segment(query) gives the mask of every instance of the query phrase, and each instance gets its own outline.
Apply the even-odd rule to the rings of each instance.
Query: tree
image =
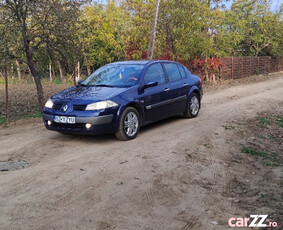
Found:
[[[278,27],[280,27],[278,23],[282,24],[282,19],[280,19],[280,14],[271,12],[270,9],[270,1],[266,0],[236,0],[231,7],[230,16],[231,19],[229,24],[230,28],[229,28],[232,33],[237,34],[238,39],[236,43],[237,49],[236,55],[251,56],[256,56],[267,53],[266,51],[272,46],[276,45],[276,40]]]
[[[150,60],[153,58],[153,54],[155,42],[156,33],[157,28],[158,16],[159,10],[160,0],[156,0],[155,7],[154,17],[152,29],[150,44],[147,55]]]
[[[77,34],[81,48],[87,68],[87,72],[89,73],[92,65],[93,68],[97,68],[107,63],[120,60],[124,58],[123,48],[124,44],[122,40],[122,32],[127,22],[125,19],[125,15],[120,6],[116,6],[114,1],[109,1],[106,6],[102,4],[95,3],[91,6],[84,7],[83,11],[79,19],[79,28],[76,34]]]
[[[40,70],[39,66],[45,63],[44,57],[48,56],[51,61],[55,64],[54,56],[55,57],[58,51],[67,52],[66,45],[70,39],[68,37],[68,31],[75,20],[70,19],[75,16],[80,9],[80,5],[87,1],[59,0],[50,1],[46,0],[0,0],[0,9],[5,12],[3,18],[4,24],[6,24],[5,34],[10,32],[10,30],[14,31],[13,42],[9,42],[10,46],[9,49],[11,58],[12,57],[19,60],[21,56],[22,51],[25,55],[24,61],[28,66],[34,79],[37,91],[38,101],[40,108],[43,108],[44,104],[44,97],[39,70]],[[17,43],[16,47],[13,43]],[[74,36],[72,32],[71,37]]]
[[[147,59],[147,52],[150,41],[150,36],[152,29],[152,17],[154,14],[155,0],[146,0],[142,1],[138,0],[124,0],[121,5],[125,12],[127,21],[127,25],[122,33],[122,37],[124,41],[124,47],[126,59],[138,60],[139,59]]]
[[[6,20],[9,20],[11,26],[13,26],[19,29],[21,35],[21,39],[26,57],[27,63],[29,67],[33,77],[36,85],[38,98],[38,102],[41,108],[42,108],[44,104],[44,100],[43,91],[39,75],[34,63],[33,56],[34,56],[30,44],[32,39],[29,33],[28,23],[31,14],[32,8],[35,9],[39,3],[36,1],[27,1],[21,0],[15,1],[7,0],[5,1],[1,1],[1,8],[5,10],[6,16]]]

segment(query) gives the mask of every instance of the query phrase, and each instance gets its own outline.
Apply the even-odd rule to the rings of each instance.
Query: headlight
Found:
[[[51,108],[50,109],[53,107],[53,103],[51,99],[48,99],[46,103],[45,102],[45,107],[47,108]]]
[[[112,101],[108,100],[107,101],[103,101],[94,103],[87,105],[86,109],[84,110],[100,110],[113,107],[118,106],[118,104]]]

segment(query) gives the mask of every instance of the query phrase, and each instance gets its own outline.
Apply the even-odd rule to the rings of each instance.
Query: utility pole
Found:
[[[150,45],[147,53],[147,56],[149,60],[152,60],[153,56],[153,54],[155,43],[156,32],[157,28],[158,16],[159,10],[160,0],[156,0],[155,6],[154,19],[152,29]]]

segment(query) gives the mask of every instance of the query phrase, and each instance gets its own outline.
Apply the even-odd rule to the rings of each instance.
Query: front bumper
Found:
[[[44,123],[47,129],[64,133],[85,134],[93,134],[110,133],[114,133],[116,129],[114,116],[113,114],[97,116],[95,117],[84,117],[76,116],[76,122],[75,124],[71,124],[59,123],[54,122],[54,117],[55,115],[44,113],[43,112],[43,117]],[[87,124],[85,123],[90,123],[92,124],[91,128],[87,129],[85,125]],[[61,115],[64,116],[73,116],[71,115]],[[48,121],[51,121],[51,124],[48,124]]]

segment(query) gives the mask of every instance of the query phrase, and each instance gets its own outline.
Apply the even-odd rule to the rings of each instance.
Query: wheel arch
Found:
[[[193,86],[190,90],[188,94],[188,98],[189,97],[194,93],[196,93],[199,98],[200,101],[201,102],[201,93],[199,89],[195,86]],[[201,107],[201,103],[200,103],[200,107]]]
[[[141,121],[141,125],[145,124],[144,123],[144,112],[141,105],[137,102],[131,102],[127,104],[124,108],[125,109],[127,107],[131,107],[135,108],[138,112],[140,116]]]

